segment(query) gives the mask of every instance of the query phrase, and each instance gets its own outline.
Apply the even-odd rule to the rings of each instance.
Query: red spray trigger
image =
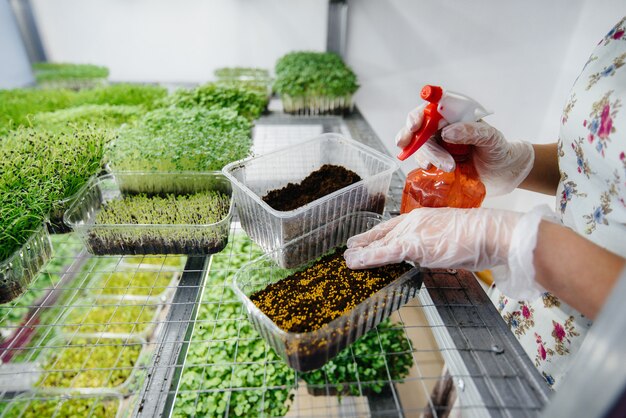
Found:
[[[439,101],[443,94],[443,90],[440,86],[426,85],[422,88],[420,95],[423,100],[430,102],[426,106],[423,112],[423,119],[422,124],[418,130],[414,133],[411,141],[402,151],[397,158],[402,161],[409,157],[423,145],[438,129],[439,123],[443,117],[437,110]]]

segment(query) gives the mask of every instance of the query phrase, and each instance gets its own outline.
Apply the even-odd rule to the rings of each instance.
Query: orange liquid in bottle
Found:
[[[456,167],[453,172],[448,173],[433,166],[427,170],[416,169],[408,173],[403,192],[400,211],[405,214],[416,208],[423,207],[440,207],[471,208],[480,207],[486,194],[486,190],[471,160],[471,153],[459,155],[454,155]]]

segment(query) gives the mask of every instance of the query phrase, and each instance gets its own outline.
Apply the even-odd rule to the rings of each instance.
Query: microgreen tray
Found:
[[[138,337],[146,340],[150,339],[158,323],[158,318],[163,308],[163,304],[143,301],[120,300],[114,297],[100,297],[95,300],[86,299],[82,300],[80,306],[72,306],[67,309],[62,320],[61,333],[72,337],[87,334],[93,335],[97,334],[115,336],[121,338]]]
[[[32,280],[43,266],[52,256],[52,246],[46,225],[41,225],[22,246],[6,259],[0,262],[0,303],[5,303],[12,300],[24,292]]]
[[[221,251],[227,243],[232,210],[231,187],[227,179],[219,172],[187,173],[158,173],[120,173],[94,178],[76,199],[64,216],[64,222],[69,225],[80,235],[89,251],[96,255],[174,254],[197,254],[206,255]],[[204,223],[108,223],[97,223],[98,214],[114,201],[123,199],[130,195],[125,192],[129,182],[136,185],[140,178],[144,185],[142,192],[146,197],[170,195],[180,196],[208,192],[216,192],[229,198],[228,209],[224,216],[212,222]],[[180,204],[178,211],[183,212],[189,208]],[[151,192],[151,184],[155,187]]]
[[[291,275],[303,267],[290,269],[281,267],[276,261],[281,259],[280,253],[300,254],[300,260],[311,264],[322,255],[345,244],[349,232],[366,229],[381,222],[381,217],[375,214],[358,213],[346,216],[334,222],[345,226],[334,226],[332,230],[339,230],[344,232],[328,235],[318,246],[302,245],[312,237],[305,236],[288,243],[282,247],[260,257],[243,266],[236,274],[233,281],[234,290],[243,303],[248,316],[254,327],[291,368],[302,372],[318,369],[359,338],[417,295],[421,284],[421,276],[419,268],[413,268],[370,296],[351,310],[314,331],[297,333],[283,330],[254,304],[250,298],[256,292]],[[315,230],[311,236],[320,236]],[[302,249],[307,248],[305,257]]]
[[[283,93],[280,96],[283,107],[285,113],[304,115],[339,114],[348,114],[352,112],[354,107],[353,98],[351,94],[340,97],[318,96],[313,95],[295,96],[291,96]]]
[[[107,394],[116,393],[127,395],[140,388],[141,381],[145,372],[142,363],[151,357],[151,345],[138,336],[123,337],[113,334],[100,333],[102,334],[62,335],[50,341],[43,349],[37,362],[40,366],[40,376],[35,388],[53,393]]]

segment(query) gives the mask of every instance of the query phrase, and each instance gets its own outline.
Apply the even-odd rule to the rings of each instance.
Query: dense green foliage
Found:
[[[174,277],[174,272],[133,271],[123,272],[119,271],[106,274],[97,274],[90,286],[94,288],[93,293],[99,296],[145,296],[158,297],[167,290]]]
[[[321,388],[330,387],[336,389],[338,394],[347,394],[357,396],[362,395],[361,391],[372,391],[379,394],[384,388],[389,380],[397,381],[407,376],[413,363],[413,359],[409,342],[402,328],[394,328],[390,321],[386,320],[362,337],[349,347],[345,349],[320,369],[306,373],[300,375],[307,384]]]
[[[86,125],[91,125],[101,127],[115,128],[127,123],[133,122],[146,112],[142,106],[116,105],[105,105],[86,105],[59,110],[51,112],[46,112],[35,114],[32,118],[32,124],[35,128],[48,130],[79,129]]]
[[[245,85],[217,83],[208,83],[191,90],[180,89],[176,91],[164,101],[165,104],[183,108],[187,108],[199,107],[210,110],[223,109],[232,109],[249,120],[257,119],[263,112],[267,103],[267,93],[260,92],[258,88],[247,88]]]
[[[133,305],[128,301],[123,301],[121,304],[106,300],[102,302],[106,305],[100,307],[97,303],[93,306],[73,307],[68,309],[68,315],[64,320],[64,325],[61,330],[70,336],[76,333],[99,333],[103,332],[123,334],[141,334],[151,329],[154,325],[154,316],[156,312],[156,306],[148,306],[141,304]]]
[[[109,71],[106,67],[89,64],[59,63],[39,62],[32,65],[35,77],[38,83],[71,79],[96,79],[98,78],[105,79],[109,76]]]
[[[14,251],[21,246],[40,225],[56,203],[73,195],[100,169],[105,146],[111,137],[110,133],[104,130],[88,127],[72,133],[55,133],[24,128],[16,131],[2,140],[0,152],[0,260],[4,260]]]
[[[219,79],[247,78],[248,79],[269,79],[270,75],[268,70],[263,68],[247,67],[223,67],[215,70],[214,75]]]
[[[118,200],[112,200],[106,203],[96,216],[96,224],[158,224],[162,225],[173,224],[184,224],[203,225],[216,223],[224,219],[228,213],[230,206],[230,197],[217,192],[201,192],[189,195],[178,195],[170,194],[163,196],[130,195]]]
[[[50,112],[62,109],[86,105],[141,106],[148,110],[153,109],[167,94],[167,90],[162,87],[148,85],[126,84],[117,84],[88,90],[74,91],[63,89],[52,89],[48,90],[34,89],[24,89],[0,90],[0,138],[11,130],[21,126],[30,126],[32,116],[42,112]]]
[[[67,399],[67,397],[63,397],[40,400],[17,399],[6,407],[3,417],[10,418],[40,418],[44,417],[67,418],[85,417],[116,418],[120,401],[114,396],[109,397],[84,397]]]
[[[233,236],[225,250],[213,256],[210,272],[206,280],[204,297],[199,309],[198,315],[181,380],[178,396],[174,407],[173,416],[178,417],[201,416],[224,416],[228,405],[228,417],[257,416],[284,416],[289,410],[290,389],[295,386],[295,373],[274,353],[246,319],[242,321],[242,306],[230,286],[232,277],[238,269],[252,258],[262,255],[262,251],[243,234]],[[237,387],[244,390],[229,390]]]
[[[47,353],[47,360],[43,366],[44,371],[40,378],[38,386],[42,388],[93,388],[98,387],[113,388],[121,385],[127,381],[131,374],[135,365],[138,361],[142,347],[140,343],[124,339],[84,338],[74,338],[66,342],[62,341],[55,345],[67,344],[62,348],[50,349]]]
[[[208,110],[196,107],[188,109],[176,108],[157,109],[147,114],[133,126],[128,126],[120,131],[118,138],[112,145],[107,157],[114,171],[204,171],[221,170],[226,164],[243,158],[249,155],[252,144],[250,123],[231,109]]]
[[[16,331],[18,325],[25,320],[28,313],[33,305],[49,291],[54,288],[59,279],[58,273],[66,266],[74,262],[74,258],[77,246],[82,246],[79,238],[74,235],[51,235],[50,237],[54,252],[54,256],[49,262],[44,269],[32,282],[29,286],[27,291],[16,299],[3,305],[0,305],[0,331],[3,337],[7,337],[11,334]]]
[[[355,73],[346,65],[338,55],[331,53],[296,51],[284,55],[277,61],[275,69],[276,77],[274,84],[274,90],[278,93],[295,97],[308,96],[341,97],[353,94],[359,87]]]

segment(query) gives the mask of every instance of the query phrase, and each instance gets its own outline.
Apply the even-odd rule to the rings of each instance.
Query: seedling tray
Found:
[[[397,163],[393,159],[357,142],[337,134],[324,134],[296,145],[287,147],[267,154],[231,163],[224,167],[223,172],[233,185],[233,195],[237,208],[242,227],[254,241],[262,247],[264,251],[271,252],[291,241],[347,214],[359,211],[382,213],[393,172],[398,168]],[[296,184],[325,164],[341,166],[356,173],[361,180],[296,209],[288,211],[277,211],[261,199],[270,191],[280,189],[290,183]]]
[[[294,369],[303,372],[320,368],[340,352],[417,295],[421,284],[421,276],[419,268],[413,268],[377,292],[370,296],[350,311],[313,331],[300,333],[288,332],[280,328],[250,300],[250,295],[292,274],[301,268],[282,268],[276,260],[280,259],[279,253],[294,253],[301,254],[302,242],[308,238],[303,237],[287,244],[271,253],[266,254],[247,264],[236,273],[233,283],[234,290],[242,301],[249,318],[255,328],[275,351]],[[312,262],[327,251],[344,244],[346,235],[340,234],[327,237],[326,244],[315,248],[308,246],[308,263]],[[380,217],[358,214],[362,222],[376,223],[381,221]],[[343,218],[340,222],[349,223],[355,214]]]
[[[82,238],[89,252],[96,255],[178,254],[206,255],[221,251],[227,244],[230,222],[232,215],[232,198],[227,215],[217,222],[206,224],[96,224],[96,215],[107,202],[123,198],[130,184],[137,185],[138,179],[144,179],[141,193],[168,194],[188,194],[211,191],[217,191],[230,197],[232,193],[230,183],[220,172],[205,172],[203,173],[120,173],[94,178],[73,203],[64,216],[65,223],[73,228]]]
[[[122,401],[122,396],[114,393],[93,396],[70,393],[66,394],[52,393],[44,391],[37,391],[32,393],[25,393],[17,396],[7,404],[2,416],[6,418],[31,417],[34,416],[45,417],[66,418],[82,416],[91,416],[101,418],[121,418],[125,415],[121,407]]]
[[[6,259],[0,262],[0,303],[5,303],[12,300],[24,292],[32,280],[43,266],[49,261],[52,255],[52,246],[46,225],[41,225],[22,246]]]
[[[286,113],[301,115],[312,115],[335,114],[339,115],[352,113],[354,107],[353,98],[353,94],[337,97],[309,95],[301,96],[293,96],[285,94],[281,94],[280,96],[283,107],[283,111]]]
[[[62,335],[50,341],[42,351],[38,362],[41,367],[41,375],[35,386],[40,390],[44,390],[51,393],[105,394],[116,393],[127,395],[133,392],[145,372],[141,368],[142,359],[150,357],[150,347],[143,338],[135,337],[120,337],[114,334],[100,334],[87,334],[74,336]],[[129,358],[134,362],[132,366],[120,364],[120,357],[123,351],[129,349],[134,351]],[[66,365],[58,362],[66,356],[71,356],[73,351],[77,364]],[[110,358],[105,359],[100,357],[107,357],[97,353],[101,350],[113,352]],[[99,384],[102,379],[103,386]]]
[[[157,304],[158,303],[165,303],[170,295],[174,292],[180,279],[180,272],[163,270],[157,271],[142,269],[135,270],[106,272],[96,272],[92,273],[93,277],[89,283],[88,290],[89,294],[95,299],[100,300],[100,299],[122,301]],[[154,280],[150,279],[150,276],[154,276]],[[147,281],[143,278],[149,278]]]
[[[114,297],[103,297],[94,300],[86,299],[81,302],[81,306],[74,306],[67,309],[60,323],[64,324],[61,328],[61,334],[71,337],[83,335],[103,335],[114,336],[124,339],[138,337],[146,340],[150,339],[156,327],[159,316],[163,308],[163,304],[153,304],[149,302],[143,302],[124,300]]]

